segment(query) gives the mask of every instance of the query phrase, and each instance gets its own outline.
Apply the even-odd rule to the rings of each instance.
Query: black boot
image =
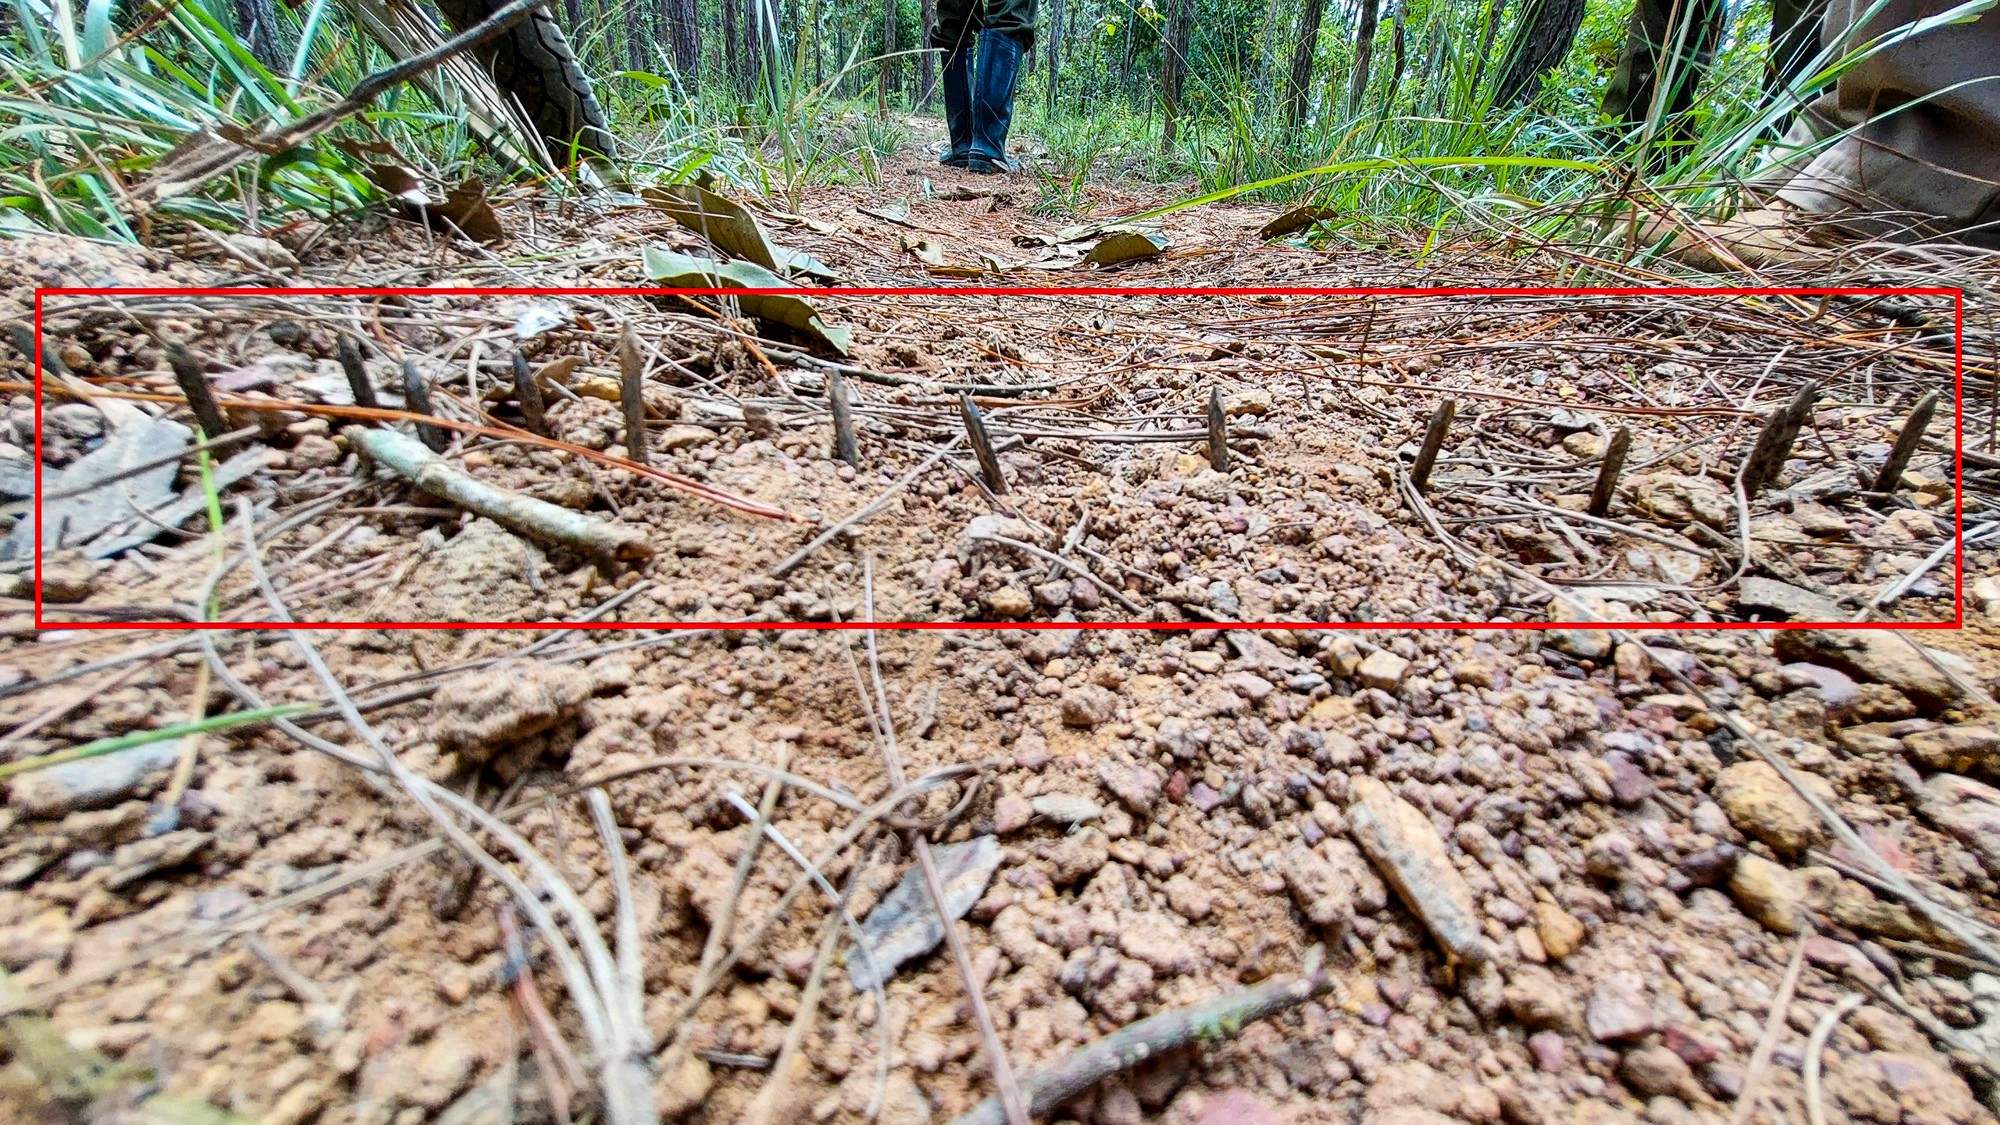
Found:
[[[1024,48],[1009,34],[992,30],[981,30],[978,41],[978,55],[972,104],[973,132],[968,167],[973,172],[992,173],[1011,171],[1016,167],[1006,154],[1006,139],[1010,123],[1019,66]]]
[[[961,168],[967,168],[973,144],[973,48],[961,46],[947,53],[942,74],[942,92],[950,147],[939,160],[941,164]]]

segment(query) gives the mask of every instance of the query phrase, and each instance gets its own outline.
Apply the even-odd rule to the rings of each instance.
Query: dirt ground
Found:
[[[1044,1120],[1238,1122],[1994,1121],[2000,1069],[2000,759],[1997,559],[1968,534],[1962,631],[1329,629],[1324,622],[1948,622],[1954,615],[1952,460],[1924,447],[1892,498],[1868,486],[1918,397],[1945,390],[1933,435],[1951,434],[1949,303],[1662,294],[813,295],[824,323],[855,329],[844,359],[822,341],[671,297],[462,295],[465,286],[619,289],[646,284],[642,248],[700,243],[654,206],[593,211],[531,195],[499,206],[508,241],[483,250],[380,216],[179,255],[25,241],[20,282],[34,285],[396,286],[437,290],[397,302],[356,295],[51,297],[46,342],[99,405],[53,405],[42,425],[44,471],[57,479],[174,387],[164,345],[183,342],[255,437],[216,453],[225,536],[163,535],[100,564],[66,537],[44,563],[52,621],[270,621],[274,599],[302,622],[580,622],[618,630],[39,631],[15,599],[0,655],[0,762],[273,704],[302,703],[294,728],[249,724],[11,775],[0,817],[0,957],[8,1011],[0,1118],[367,1122],[604,1120],[605,1050],[630,1002],[634,1061],[661,1113],[678,1120],[953,1121],[996,1090],[964,970],[930,927],[912,841],[930,837],[983,1010],[1016,1077],[1036,1076],[1136,1020],[1306,975],[1305,992],[1268,1020],[1222,1022],[1056,1104]],[[1034,183],[938,170],[905,153],[879,188],[818,188],[764,226],[857,286],[1552,286],[1558,269],[1470,242],[1414,254],[1260,239],[1273,207],[1225,206],[1164,216],[1165,253],[1101,270],[1034,204]],[[357,336],[383,406],[403,406],[402,360],[425,378],[437,417],[498,432],[450,439],[445,458],[481,480],[638,534],[646,550],[609,560],[470,516],[361,458],[336,344]],[[1811,379],[1820,393],[1776,482],[1738,497],[1735,476],[1763,422]],[[627,472],[618,351],[627,331],[643,372],[654,476]],[[428,842],[461,800],[514,827],[475,832],[519,888]],[[525,439],[511,371],[517,347],[547,390],[554,448]],[[885,622],[1037,624],[1032,630],[798,631],[768,625],[867,618]],[[1004,493],[966,450],[959,385],[987,420]],[[860,466],[835,458],[828,376],[852,393]],[[1606,515],[1586,512],[1606,446],[1624,428],[1631,448]],[[847,939],[850,922],[901,959],[878,994]],[[1457,409],[1424,489],[1411,476],[1438,403]],[[7,419],[18,464],[34,445],[32,401],[16,396]],[[1144,211],[1152,188],[1103,186],[1096,214]],[[559,955],[536,913],[576,909],[595,939],[570,926]],[[1223,470],[1207,445],[1211,395],[1229,430]],[[181,469],[159,487],[200,500],[200,474]]]

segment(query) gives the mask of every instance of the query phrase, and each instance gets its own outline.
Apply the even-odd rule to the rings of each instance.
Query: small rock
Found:
[[[1562,1035],[1552,1031],[1542,1031],[1529,1036],[1527,1045],[1539,1068],[1545,1072],[1554,1073],[1562,1070],[1566,1063],[1566,1045]]]
[[[1601,661],[1612,655],[1614,641],[1611,633],[1602,629],[1552,629],[1545,634],[1547,642],[1560,650],[1580,659]],[[1557,622],[1600,622],[1615,621],[1631,615],[1621,613],[1601,598],[1585,593],[1572,593],[1570,597],[1554,598],[1548,608],[1549,620]]]
[[[1537,935],[1546,954],[1554,960],[1565,960],[1580,947],[1586,936],[1586,930],[1583,924],[1555,903],[1537,901],[1534,908]]]
[[[1177,874],[1166,881],[1163,891],[1170,908],[1190,921],[1199,921],[1207,917],[1213,910],[1213,896],[1198,883],[1186,875]]]
[[[430,710],[431,734],[441,748],[457,751],[467,762],[482,763],[491,759],[507,744],[538,734],[579,713],[591,696],[595,684],[590,674],[571,665],[525,661],[449,680],[434,694]]]
[[[1095,684],[1085,684],[1065,692],[1060,704],[1062,720],[1065,725],[1076,728],[1089,729],[1108,721],[1117,707],[1117,697],[1107,689]]]
[[[1614,799],[1621,804],[1630,806],[1639,804],[1655,795],[1657,787],[1653,780],[1633,762],[1627,754],[1615,751],[1605,755],[1604,760],[1610,774],[1610,783]]]
[[[1973,780],[1949,773],[1942,773],[1929,778],[1923,785],[1921,806],[1923,813],[1978,853],[1990,873],[2000,873],[2000,790]]]
[[[1222,679],[1222,683],[1243,698],[1253,703],[1260,703],[1274,692],[1275,686],[1272,682],[1253,673],[1240,671],[1231,673]]]
[[[299,470],[329,467],[339,463],[342,456],[341,448],[329,438],[317,435],[308,435],[299,439],[287,456],[289,467]]]
[[[1784,630],[1773,641],[1773,653],[1784,662],[1801,661],[1827,665],[1861,680],[1881,682],[1903,693],[1920,706],[1935,712],[1957,701],[1961,694],[1957,685],[1926,661],[1913,645],[1901,637],[1878,630]],[[1956,659],[1949,654],[1937,654],[1941,660]]]
[[[1149,817],[1155,809],[1160,799],[1163,783],[1150,769],[1140,765],[1116,761],[1107,761],[1099,766],[1099,776],[1104,785],[1134,815],[1142,818]]]
[[[1643,684],[1651,681],[1652,664],[1644,647],[1634,642],[1625,642],[1617,645],[1613,653],[1613,665],[1617,681],[1622,684]]]
[[[1797,855],[1821,838],[1822,824],[1812,809],[1772,766],[1762,761],[1744,761],[1723,770],[1714,783],[1712,796],[1739,830],[1786,855]]]
[[[1358,673],[1362,682],[1366,687],[1393,692],[1400,684],[1409,669],[1409,661],[1385,649],[1377,649],[1366,657],[1359,666]]]
[[[1492,951],[1484,939],[1470,888],[1449,857],[1448,851],[1429,819],[1374,778],[1361,775],[1350,783],[1352,802],[1347,810],[1351,836],[1384,878],[1445,948],[1466,962],[1476,965],[1491,961]]]
[[[51,553],[43,558],[40,582],[42,597],[48,603],[72,604],[84,601],[96,590],[98,564],[78,550],[63,550]]]
[[[1096,873],[1109,861],[1109,841],[1103,832],[1094,827],[1067,834],[1049,847],[1044,854],[1053,869],[1050,874],[1051,881],[1058,886],[1067,886]]]
[[[1010,834],[1023,828],[1033,819],[1034,809],[1028,800],[1017,795],[1010,794],[997,799],[994,808],[994,822],[995,832],[1002,835]]]
[[[682,1054],[680,1066],[671,1073],[661,1073],[653,1082],[654,1100],[662,1117],[668,1120],[676,1120],[685,1117],[704,1104],[713,1085],[713,1076],[708,1063],[690,1051]]]
[[[1504,992],[1504,1002],[1509,1013],[1526,1027],[1537,1030],[1546,1029],[1574,1032],[1580,1025],[1572,996],[1547,969],[1525,965],[1516,969]]]
[[[1800,912],[1805,903],[1806,889],[1802,881],[1789,869],[1751,853],[1745,853],[1737,858],[1729,882],[1729,889],[1745,913],[1776,933],[1795,934],[1801,929]]]
[[[1002,586],[984,595],[982,599],[986,609],[995,619],[1016,620],[1028,617],[1033,609],[1033,602],[1028,594],[1012,586]]]
[[[1642,986],[1630,973],[1618,973],[1602,981],[1594,988],[1586,1005],[1585,1022],[1590,1035],[1600,1042],[1615,1042],[1640,1038],[1656,1029],[1659,1020],[1645,999]]]
[[[1205,597],[1206,603],[1211,610],[1231,620],[1239,618],[1241,614],[1241,606],[1240,601],[1231,583],[1224,581],[1217,581],[1209,584]]]
[[[2000,731],[1988,726],[1956,725],[1908,735],[1903,740],[1903,746],[1919,763],[1931,769],[1955,773],[2000,776]]]
[[[1268,389],[1253,388],[1231,393],[1223,398],[1224,411],[1227,416],[1234,417],[1243,415],[1260,416],[1268,414],[1272,406],[1272,394]]]
[[[1620,1078],[1636,1092],[1645,1097],[1664,1096],[1684,1098],[1696,1088],[1692,1072],[1688,1065],[1678,1054],[1666,1047],[1655,1045],[1626,1052],[1619,1069]]]
[[[1317,853],[1301,844],[1295,844],[1284,853],[1280,871],[1299,910],[1316,926],[1338,932],[1344,930],[1351,921],[1353,910],[1351,896],[1339,871]]]

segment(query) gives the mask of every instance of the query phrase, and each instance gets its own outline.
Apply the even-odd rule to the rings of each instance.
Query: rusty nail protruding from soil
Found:
[[[1621,426],[1610,439],[1604,452],[1600,470],[1592,491],[1587,511],[1591,516],[1604,517],[1607,513],[1630,446],[1631,435],[1629,427]]]
[[[336,343],[336,356],[349,384],[355,405],[369,409],[379,408],[379,401],[374,387],[368,377],[359,345],[350,337],[343,334],[338,337]]]
[[[617,347],[617,354],[621,378],[620,396],[624,414],[627,457],[640,464],[649,464],[649,447],[645,424],[642,379],[644,364],[637,340],[628,325],[621,334]]]
[[[1208,449],[1210,464],[1215,471],[1227,473],[1229,467],[1229,453],[1227,445],[1227,431],[1226,414],[1218,388],[1211,388],[1207,409]]]
[[[970,394],[960,393],[959,405],[968,436],[988,489],[995,495],[1005,495],[1008,491],[1007,483],[983,423],[982,417]]]
[[[205,439],[218,437],[229,432],[230,428],[217,405],[207,378],[197,362],[181,344],[173,343],[166,347],[166,356],[180,390],[187,400]]]
[[[406,404],[406,409],[413,413],[428,416],[434,414],[426,382],[417,370],[413,362],[405,360],[402,366]],[[430,451],[441,453],[449,446],[449,439],[442,429],[426,422],[419,421],[415,424],[418,437]]]
[[[1425,491],[1436,459],[1455,416],[1455,400],[1447,398],[1441,402],[1431,415],[1410,476],[1412,486],[1419,492]]]
[[[1771,414],[1744,464],[1740,479],[1746,495],[1753,496],[1777,481],[1788,458],[1801,428],[1810,416],[1817,392],[1817,381],[1808,380],[1786,405]]]
[[[859,465],[858,444],[848,399],[845,380],[837,373],[829,373],[827,383],[829,403],[833,420],[835,436],[835,454],[841,460],[858,469]]]
[[[1886,502],[1888,495],[1896,490],[1934,415],[1939,396],[1938,391],[1931,391],[1921,398],[1905,420],[1890,454],[1874,484],[1873,491],[1884,495],[1875,501],[1878,505]]]
[[[524,355],[517,348],[512,357],[515,396],[527,429],[539,436],[548,436],[544,410],[544,403],[537,380]]]

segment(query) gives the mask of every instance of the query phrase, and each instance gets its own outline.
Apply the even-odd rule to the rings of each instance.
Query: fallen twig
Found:
[[[1195,1041],[1217,1041],[1230,1037],[1251,1022],[1272,1016],[1339,987],[1322,965],[1323,947],[1315,946],[1307,952],[1302,975],[1274,979],[1193,1006],[1156,1013],[1091,1042],[1049,1068],[1026,1074],[1019,1084],[1030,1100],[1030,1113],[1046,1114],[1105,1078]],[[953,1125],[1000,1125],[1002,1120],[998,1097],[987,1099],[954,1121]]]
[[[356,441],[367,454],[424,490],[525,534],[607,558],[644,559],[653,553],[642,533],[477,480],[401,433],[372,427],[352,431]]]

